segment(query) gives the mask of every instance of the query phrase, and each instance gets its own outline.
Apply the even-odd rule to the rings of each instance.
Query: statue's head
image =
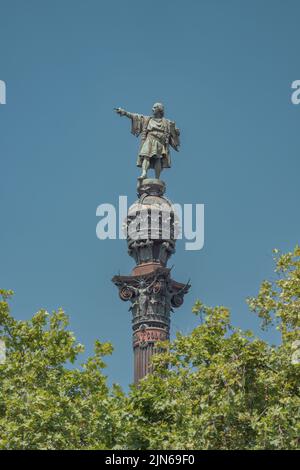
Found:
[[[155,103],[152,108],[153,116],[157,118],[160,118],[164,116],[164,107],[162,103]]]

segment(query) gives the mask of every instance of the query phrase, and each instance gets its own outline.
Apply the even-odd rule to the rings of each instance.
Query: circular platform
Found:
[[[166,187],[164,181],[158,179],[154,179],[146,178],[148,179],[139,180],[138,184],[137,189],[138,196],[140,196],[146,193],[146,194],[151,195],[161,196],[165,193]]]

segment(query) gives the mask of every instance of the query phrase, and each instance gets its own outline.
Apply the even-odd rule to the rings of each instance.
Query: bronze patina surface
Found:
[[[121,116],[125,116],[131,119],[131,133],[136,136],[141,136],[141,144],[137,159],[137,166],[142,168],[142,173],[139,179],[142,180],[146,178],[149,168],[153,168],[155,172],[155,178],[159,180],[162,169],[171,167],[170,146],[177,151],[179,150],[180,142],[179,138],[180,132],[174,121],[169,120],[164,117],[164,107],[162,103],[155,103],[152,108],[152,116],[134,113],[129,112],[121,108],[115,108],[115,111]]]

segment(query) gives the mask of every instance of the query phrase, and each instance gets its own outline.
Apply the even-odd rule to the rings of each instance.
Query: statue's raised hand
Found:
[[[126,115],[126,111],[123,109],[119,107],[120,108],[114,108],[115,112],[121,116],[122,116]]]

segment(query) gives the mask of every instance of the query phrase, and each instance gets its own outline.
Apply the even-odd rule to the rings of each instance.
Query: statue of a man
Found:
[[[147,177],[147,170],[152,167],[155,171],[155,177],[159,179],[162,168],[171,168],[171,162],[169,150],[170,145],[177,151],[179,150],[180,142],[179,138],[180,132],[173,121],[164,118],[164,106],[160,103],[155,103],[152,108],[153,116],[146,116],[128,112],[121,108],[115,108],[115,111],[121,116],[125,116],[131,119],[132,123],[131,133],[137,136],[141,135],[141,145],[137,160],[137,166],[142,168],[142,173],[139,179],[142,180]]]

